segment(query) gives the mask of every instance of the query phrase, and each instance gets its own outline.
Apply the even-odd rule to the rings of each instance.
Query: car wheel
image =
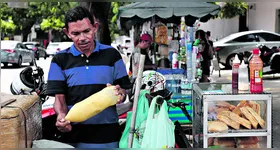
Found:
[[[32,59],[31,63],[30,61],[30,66],[34,66],[34,60]]]
[[[232,68],[233,60],[235,59],[235,55],[237,54],[230,54],[232,55],[228,56],[226,63],[226,67],[230,69]]]
[[[22,67],[22,58],[21,55],[18,59],[18,63],[16,64],[12,64],[15,66],[19,68]]]
[[[36,55],[36,59],[39,60],[40,58],[40,53],[37,53]]]

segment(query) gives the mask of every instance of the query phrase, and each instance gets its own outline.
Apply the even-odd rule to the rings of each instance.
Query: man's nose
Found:
[[[81,33],[79,39],[80,40],[85,40],[86,38],[86,37],[85,33]]]

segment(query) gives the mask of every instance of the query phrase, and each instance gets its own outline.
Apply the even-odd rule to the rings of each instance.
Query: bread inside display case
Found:
[[[208,112],[208,133],[223,133],[249,130],[247,131],[254,130],[266,130],[266,105],[264,101],[249,101],[243,100],[241,101],[222,101],[209,103]]]
[[[266,148],[266,137],[210,137],[212,138],[208,138],[208,147],[211,148]]]

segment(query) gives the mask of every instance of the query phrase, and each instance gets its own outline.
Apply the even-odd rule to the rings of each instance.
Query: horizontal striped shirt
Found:
[[[100,91],[105,88],[107,83],[114,85],[120,85],[122,88],[127,89],[131,88],[131,84],[128,77],[126,69],[121,56],[117,50],[110,46],[104,45],[95,40],[95,48],[89,57],[87,56],[77,50],[74,45],[67,49],[60,52],[54,56],[51,62],[50,68],[48,76],[47,94],[53,96],[56,94],[64,94],[66,97],[66,103],[69,109],[75,104],[85,99],[95,93]],[[111,106],[93,117],[81,123],[72,123],[73,129],[70,133],[66,133],[63,138],[64,142],[73,143],[94,143],[98,144],[103,143],[109,143],[116,142],[120,136],[116,106]]]

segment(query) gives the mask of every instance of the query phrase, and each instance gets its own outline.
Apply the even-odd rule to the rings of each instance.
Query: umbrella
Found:
[[[176,24],[180,23],[180,19],[183,15],[185,18],[187,26],[193,26],[196,20],[200,20],[202,22],[206,22],[212,17],[218,14],[221,6],[205,2],[137,2],[119,8],[118,16],[120,23],[121,28],[130,29],[133,25],[151,20],[152,17],[154,17],[156,21],[160,21],[164,23],[176,23]]]

